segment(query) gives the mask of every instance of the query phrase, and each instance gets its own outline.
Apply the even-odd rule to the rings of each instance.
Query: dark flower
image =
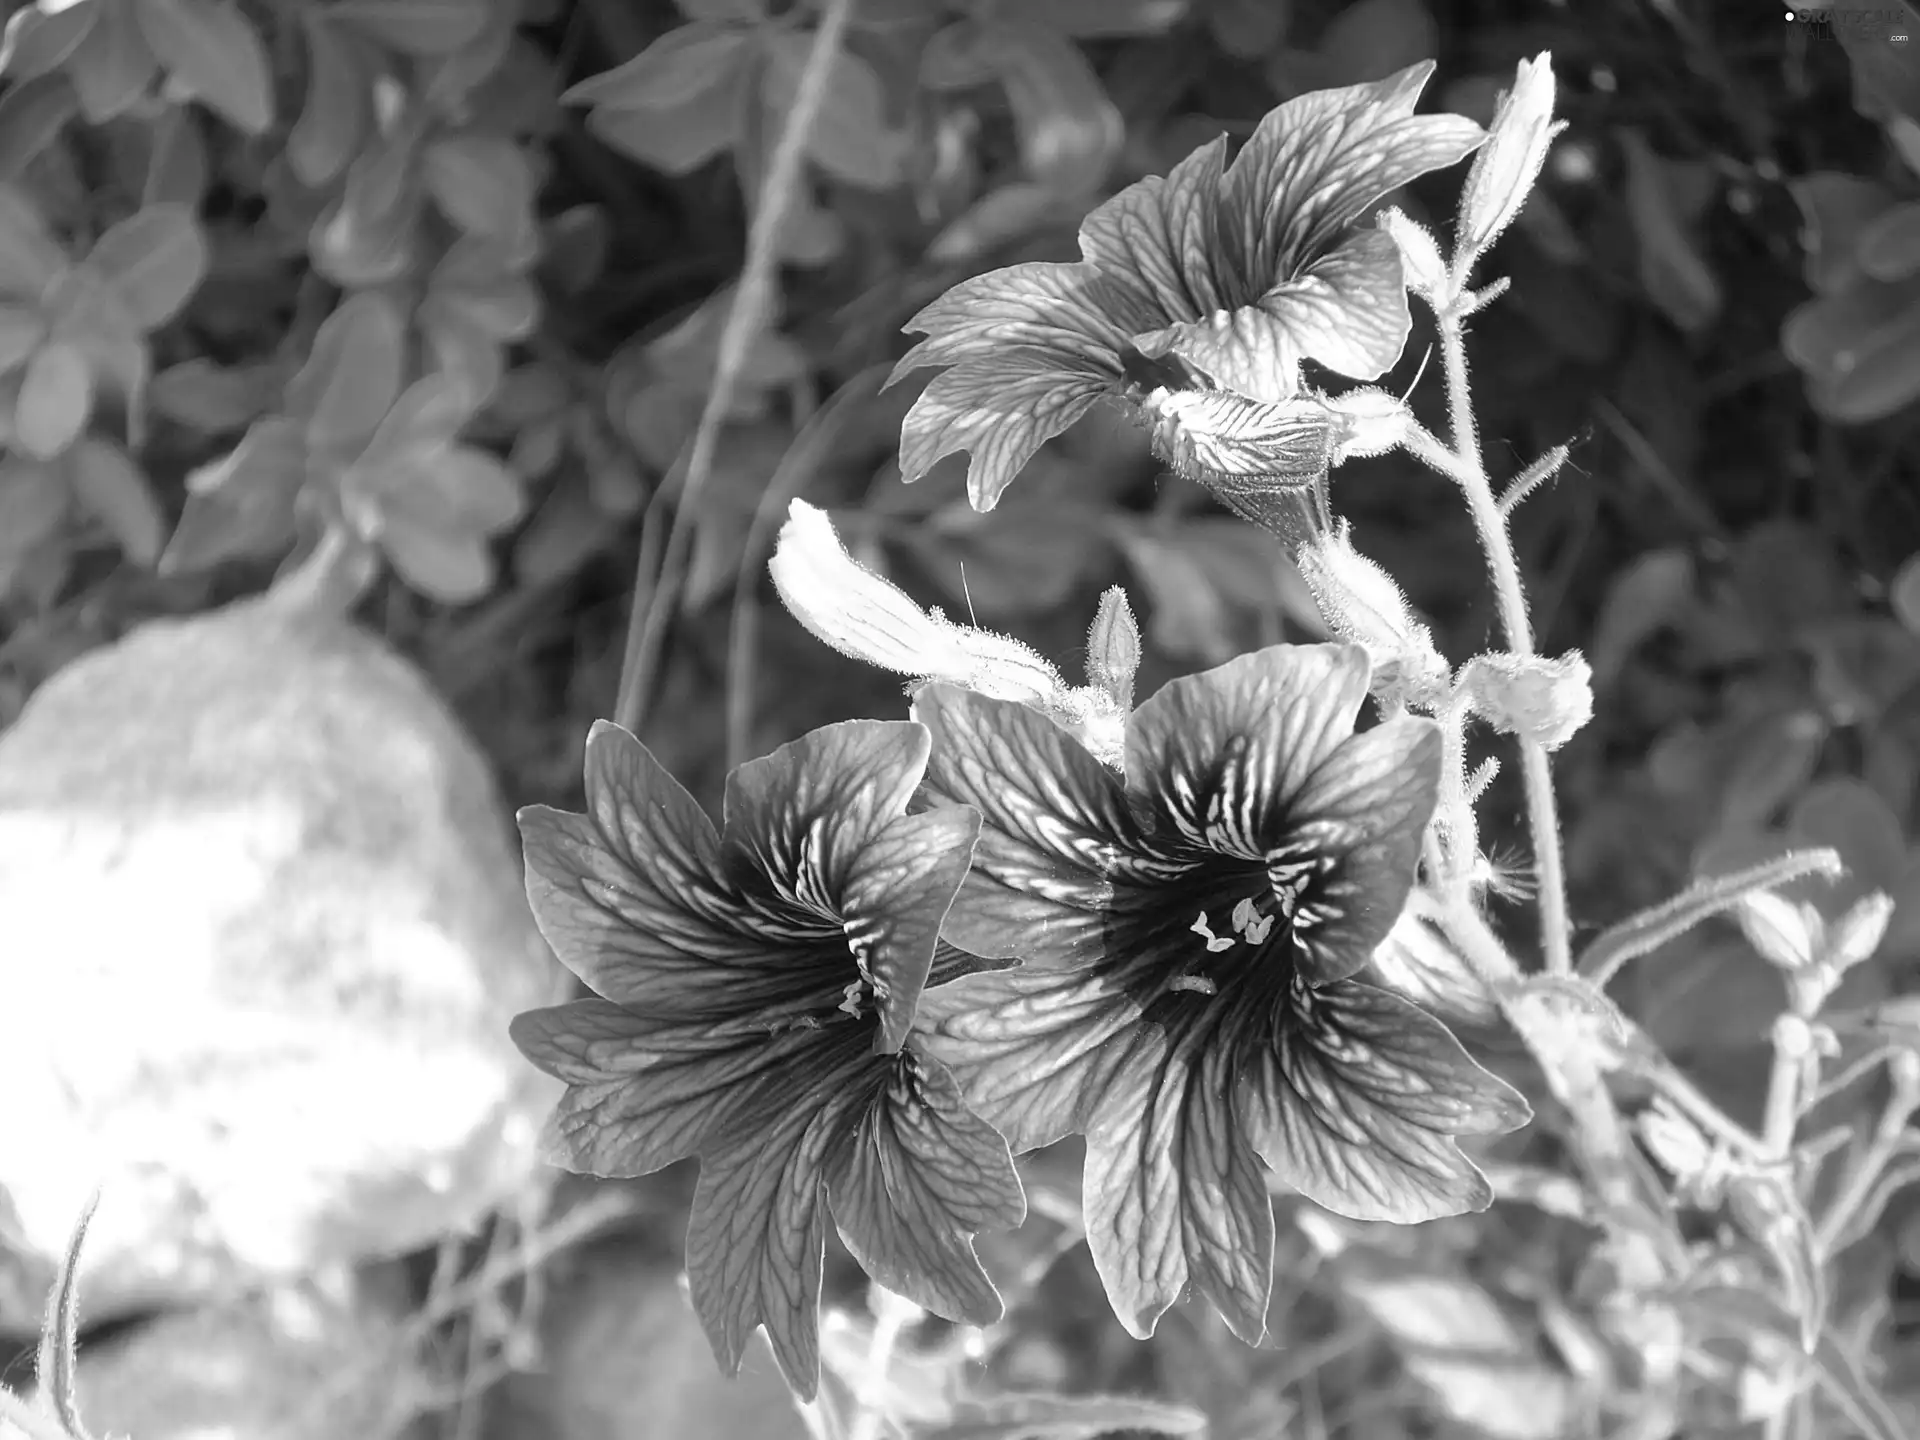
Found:
[[[521,813],[529,897],[543,932],[562,960],[597,996],[518,1016],[511,1034],[534,1064],[569,1083],[549,1130],[556,1162],[601,1176],[639,1176],[691,1155],[702,1161],[686,1247],[693,1302],[722,1367],[734,1372],[753,1328],[763,1323],[790,1384],[810,1398],[818,1381],[817,1309],[828,1208],[849,1250],[876,1280],[939,1315],[977,1325],[998,1319],[1002,1303],[972,1251],[971,1234],[1021,1223],[1025,1202],[1004,1141],[964,1106],[953,1076],[909,1034],[943,919],[967,869],[979,815],[961,807],[904,814],[928,758],[929,732],[910,722],[858,721],[822,728],[729,776],[722,833],[637,739],[602,721],[587,742],[585,815],[532,806]]]
[[[1357,646],[1276,646],[1167,686],[1129,717],[1123,783],[1060,730],[1021,707],[935,686],[918,703],[935,745],[920,803],[976,805],[984,819],[972,869],[943,934],[976,955],[1025,962],[928,992],[919,1017],[927,1050],[952,1066],[973,1106],[1021,1152],[1085,1134],[1084,1212],[1092,1254],[1120,1320],[1140,1337],[1191,1284],[1250,1342],[1264,1332],[1274,1239],[1267,1174],[1333,1211],[1356,1218],[1413,1222],[1487,1206],[1492,1191],[1454,1137],[1505,1132],[1528,1119],[1525,1100],[1472,1061],[1447,1028],[1408,1001],[1358,979],[1405,904],[1440,776],[1440,734],[1432,722],[1408,716],[1353,734],[1370,675]]]
[[[1025,263],[968,279],[919,312],[904,328],[926,335],[896,366],[894,378],[926,366],[948,366],[917,399],[902,426],[901,469],[911,482],[950,452],[970,450],[969,488],[976,507],[987,510],[1038,447],[1076,421],[1102,396],[1137,401],[1155,391],[1220,390],[1246,401],[1280,405],[1297,397],[1305,359],[1356,380],[1374,380],[1398,360],[1411,322],[1398,250],[1388,233],[1357,224],[1380,198],[1424,173],[1458,162],[1485,140],[1479,125],[1454,115],[1415,116],[1412,109],[1434,67],[1425,61],[1384,80],[1303,95],[1272,110],[1229,166],[1223,136],[1191,154],[1165,177],[1142,179],[1090,213],[1079,230],[1080,263]],[[1258,421],[1258,429],[1293,426],[1298,447],[1301,417],[1282,414]]]

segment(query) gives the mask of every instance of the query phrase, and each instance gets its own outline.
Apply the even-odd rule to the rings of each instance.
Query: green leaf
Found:
[[[422,157],[422,174],[428,190],[444,215],[467,234],[494,240],[512,250],[525,245],[534,227],[533,178],[525,152],[508,138],[469,133],[439,136],[427,145]]]
[[[47,329],[44,319],[36,308],[14,304],[0,304],[0,372],[11,371],[32,355],[46,337]]]
[[[406,322],[391,299],[376,291],[360,291],[350,296],[328,316],[315,337],[306,363],[286,386],[287,412],[306,422],[307,444],[314,449],[350,455],[366,445],[392,410],[401,390],[406,338]]]
[[[197,573],[227,560],[270,556],[282,550],[294,537],[295,501],[307,477],[307,454],[300,423],[277,415],[255,423],[234,449],[220,460],[191,472],[186,479],[186,500],[179,523],[156,567],[161,577]]]
[[[29,360],[22,380],[15,419],[15,440],[27,454],[38,459],[49,460],[65,452],[83,432],[92,413],[94,394],[94,376],[85,356],[70,342],[55,340],[41,347]]]
[[[335,11],[302,6],[298,14],[307,43],[308,81],[304,105],[286,140],[285,155],[295,175],[310,188],[322,188],[342,172],[356,154],[371,119],[370,92],[372,82],[354,46],[334,26]]]
[[[717,89],[727,89],[746,62],[750,38],[738,29],[697,22],[670,30],[629,61],[575,84],[559,97],[562,104],[589,105],[599,109],[651,111],[656,122],[667,122],[672,114],[690,106]]]
[[[100,4],[100,18],[68,62],[67,72],[79,101],[82,115],[92,124],[103,124],[127,112],[147,93],[159,66],[133,12],[135,7],[122,3]]]
[[[687,174],[730,149],[738,138],[749,71],[738,64],[690,98],[668,110],[598,106],[589,113],[586,128],[609,145],[635,159],[669,174]]]
[[[418,309],[416,321],[425,338],[431,357],[431,372],[457,389],[471,408],[485,404],[497,387],[506,364],[502,342],[482,322],[482,317],[452,302],[448,296],[429,296]]]
[[[1039,183],[1063,195],[1090,196],[1105,178],[1124,140],[1125,124],[1083,51],[1059,32],[1039,23],[1002,21],[993,25],[988,55],[1007,92],[1026,173]]]
[[[1122,1396],[1070,1396],[1043,1394],[1005,1394],[963,1401],[956,1405],[951,1419],[925,1433],[923,1440],[1099,1440],[1115,1432],[1144,1432],[1157,1435],[1182,1436],[1197,1434],[1206,1429],[1206,1415],[1187,1407]]]
[[[886,188],[898,178],[905,143],[887,119],[884,93],[879,77],[863,58],[843,50],[835,55],[822,103],[807,138],[807,154],[832,177],[854,185],[875,189]],[[784,128],[814,41],[810,32],[778,31],[766,40],[766,62],[762,75],[762,102],[767,112],[768,134],[778,134]]]
[[[103,437],[85,436],[66,454],[65,463],[77,500],[112,533],[127,558],[140,566],[152,566],[160,556],[166,537],[166,520],[153,487],[145,472],[116,442]]]
[[[0,185],[0,295],[16,296],[38,304],[51,284],[69,269],[68,255],[53,237],[36,205],[20,190],[10,185]]]
[[[273,123],[274,111],[271,66],[259,34],[231,0],[142,0],[133,8],[154,55],[173,80],[248,135],[262,135]]]
[[[1903,561],[1889,588],[1889,602],[1893,612],[1910,634],[1920,639],[1920,551]]]
[[[485,28],[488,16],[487,0],[336,0],[327,13],[333,20],[353,26],[386,47],[407,55],[428,57],[451,54],[478,38]]]
[[[494,582],[494,565],[486,540],[473,532],[445,530],[436,524],[402,516],[382,516],[376,539],[402,581],[423,595],[448,606],[475,603],[486,595]]]
[[[1242,60],[1260,60],[1266,58],[1277,46],[1286,33],[1291,17],[1291,7],[1273,4],[1270,0],[1210,0],[1205,8],[1208,25],[1214,39],[1229,55]]]
[[[151,404],[170,419],[210,436],[243,429],[279,400],[283,390],[280,369],[272,362],[228,369],[203,358],[194,358],[168,368],[154,378],[150,391]]]
[[[17,84],[52,74],[68,61],[97,22],[103,7],[101,0],[84,1],[57,8],[29,4],[15,11],[8,19],[0,46],[0,72]]]
[[[74,90],[64,77],[49,76],[12,84],[0,97],[0,181],[16,180],[33,160],[44,155],[79,108]]]
[[[1021,10],[1032,22],[1076,39],[1098,39],[1161,34],[1175,26],[1189,11],[1189,0],[1030,0]]]
[[[0,596],[11,593],[25,565],[59,543],[59,536],[71,509],[71,490],[64,475],[54,466],[8,456],[0,459]]]
[[[174,316],[192,295],[206,274],[209,253],[197,219],[186,205],[170,203],[148,206],[112,227],[97,241],[85,263],[102,283],[111,288],[142,330],[154,330]]]
[[[164,112],[154,127],[148,157],[147,173],[142,195],[143,206],[180,205],[196,216],[208,186],[209,163],[198,118],[189,111],[176,106]]]
[[[1323,31],[1317,49],[1331,84],[1350,84],[1383,79],[1411,65],[1436,58],[1438,44],[1437,25],[1423,0],[1355,0],[1341,9]]]

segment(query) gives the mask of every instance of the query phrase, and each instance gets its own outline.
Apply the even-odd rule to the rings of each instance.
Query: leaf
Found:
[[[1907,630],[1920,639],[1920,552],[1916,552],[1902,563],[1889,587],[1888,598],[1893,612]]]
[[[46,323],[36,308],[22,305],[0,303],[0,372],[12,371],[37,350],[47,335]]]
[[[208,159],[198,118],[186,109],[175,107],[164,112],[155,125],[149,150],[147,172],[141,199],[142,206],[180,205],[196,216],[208,187]]]
[[[618,151],[668,174],[687,174],[734,146],[739,127],[746,72],[736,67],[672,110],[626,109],[604,106],[593,109],[587,119],[587,129]]]
[[[387,48],[409,56],[430,57],[451,54],[478,38],[488,22],[487,0],[335,0],[327,12],[332,20],[355,27]]]
[[[15,419],[15,440],[33,458],[49,460],[63,453],[83,432],[92,413],[94,398],[94,376],[85,357],[74,344],[57,339],[41,347],[29,360],[21,384]]]
[[[247,135],[262,135],[273,123],[274,107],[271,67],[259,34],[231,0],[143,0],[133,8],[156,59],[174,80]]]
[[[1700,878],[1674,899],[1638,913],[1603,932],[1583,952],[1576,966],[1581,977],[1596,987],[1605,987],[1625,964],[1674,940],[1710,917],[1733,910],[1750,896],[1767,892],[1800,877],[1812,875],[1837,876],[1840,872],[1840,856],[1831,849],[1799,850],[1729,874]]]
[[[1920,205],[1909,202],[1895,206],[1866,224],[1859,233],[1856,254],[1861,270],[1872,278],[1883,281],[1898,281],[1920,273]]]
[[[151,566],[159,559],[166,536],[166,520],[151,482],[143,469],[117,444],[100,436],[84,436],[66,456],[67,471],[79,502],[112,533],[127,558],[140,566]]]
[[[285,154],[293,173],[309,188],[319,189],[339,175],[357,152],[371,119],[370,80],[353,48],[334,26],[336,11],[303,7],[298,13],[306,41],[308,78],[305,102],[285,141]]]
[[[85,263],[104,285],[110,287],[142,330],[154,330],[173,317],[197,289],[208,269],[208,250],[194,213],[185,205],[171,203],[148,206],[115,225],[99,238]]]
[[[833,178],[872,190],[886,188],[898,178],[905,147],[901,137],[887,119],[883,87],[872,67],[858,55],[842,50],[835,54],[823,97],[807,139],[807,154]],[[786,124],[814,41],[811,32],[777,31],[766,40],[761,94],[770,134],[779,134]]]
[[[278,367],[271,362],[228,370],[200,357],[170,367],[155,377],[149,395],[155,408],[176,422],[213,436],[245,428],[279,400],[283,388]]]
[[[1412,65],[1435,58],[1438,48],[1438,28],[1424,0],[1355,0],[1341,9],[1322,32],[1317,51],[1325,65],[1328,83],[1343,85],[1384,79]]]
[[[1126,126],[1082,50],[1058,31],[1043,25],[1002,19],[993,25],[987,54],[1006,89],[1026,173],[1045,187],[1068,196],[1091,195],[1105,178],[1123,143]]]
[[[16,181],[35,159],[45,154],[80,108],[72,87],[64,77],[48,76],[9,85],[0,97],[0,181]]]
[[[11,594],[25,565],[58,543],[58,536],[70,512],[70,488],[57,467],[8,457],[0,460],[0,595]]]
[[[1680,182],[1675,163],[1656,156],[1639,132],[1625,127],[1618,133],[1627,164],[1626,204],[1639,244],[1641,282],[1650,299],[1682,330],[1695,335],[1717,320],[1725,301],[1721,286],[1692,233],[1692,217],[1682,214],[1676,188]]]
[[[1211,0],[1205,8],[1208,25],[1214,39],[1229,55],[1241,60],[1262,60],[1276,48],[1287,31],[1291,17],[1290,7],[1274,4],[1269,0]]]
[[[99,1204],[98,1192],[90,1197],[76,1223],[48,1302],[35,1364],[40,1393],[72,1440],[87,1440],[88,1433],[78,1413],[75,1389],[77,1361],[79,1295],[78,1274],[87,1232]]]
[[[1200,1434],[1206,1427],[1206,1416],[1198,1411],[1139,1398],[1103,1395],[1003,1394],[981,1399],[965,1400],[956,1405],[951,1419],[926,1433],[923,1440],[1098,1440],[1116,1430],[1174,1436]]]
[[[431,357],[430,371],[436,379],[445,380],[472,409],[484,404],[498,385],[506,363],[502,344],[481,321],[486,316],[450,303],[451,296],[431,296],[418,309],[416,317],[419,329],[423,332]]]
[[[1839,172],[1816,172],[1789,182],[1789,188],[1804,218],[1800,239],[1806,254],[1804,272],[1808,285],[1818,296],[1835,293],[1856,281],[1861,273],[1858,251],[1859,239],[1869,223],[1896,204],[1894,193],[1878,182]]]
[[[1680,546],[1645,552],[1620,571],[1609,585],[1595,622],[1593,638],[1586,648],[1597,690],[1612,682],[1641,644],[1659,630],[1681,618],[1694,595],[1695,567],[1691,552]]]
[[[285,387],[288,414],[305,421],[308,446],[348,455],[365,446],[394,407],[400,392],[405,350],[405,323],[394,302],[377,291],[362,291],[351,295],[328,316],[316,335],[305,364]]]
[[[0,185],[0,295],[14,296],[39,304],[51,283],[69,268],[66,253],[53,237],[37,207],[23,192],[10,185]]]
[[[100,17],[67,64],[67,74],[78,98],[82,115],[92,124],[103,124],[126,113],[148,92],[159,66],[133,12],[135,7],[123,4],[93,5]]]
[[[468,234],[495,240],[511,248],[527,244],[533,230],[533,179],[525,152],[508,138],[469,133],[437,136],[422,152],[422,172],[426,186],[444,215]]]
[[[455,606],[472,604],[484,597],[494,582],[494,566],[486,539],[471,531],[450,529],[408,516],[383,513],[375,537],[401,579],[417,592],[440,603]]]
[[[628,62],[575,84],[560,95],[561,104],[594,106],[596,110],[648,111],[655,123],[670,123],[675,115],[692,107],[718,89],[726,89],[741,69],[750,39],[739,30],[697,21],[668,31]]]
[[[64,65],[92,29],[103,7],[96,3],[72,3],[56,7],[30,3],[14,11],[6,22],[4,38],[0,38],[0,71],[17,85],[55,73]]]
[[[307,478],[307,454],[300,423],[278,415],[255,422],[235,448],[221,459],[189,473],[182,515],[156,567],[161,577],[198,573],[228,560],[258,558],[277,553],[293,540],[296,499]]]

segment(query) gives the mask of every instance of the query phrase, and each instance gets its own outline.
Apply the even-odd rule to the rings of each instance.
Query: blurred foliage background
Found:
[[[761,189],[822,6],[789,0],[46,0],[10,4],[0,78],[0,724],[10,725],[51,676],[157,617],[195,617],[260,589],[330,533],[382,561],[355,613],[421,673],[482,749],[506,802],[576,805],[587,726],[611,711],[639,629],[653,629],[637,729],[665,764],[711,805],[728,766],[831,719],[904,713],[897,682],[823,650],[774,601],[764,564],[790,498],[826,506],[854,552],[925,601],[1023,637],[1071,671],[1101,588],[1126,584],[1148,629],[1143,690],[1261,643],[1320,636],[1314,606],[1279,548],[1149,462],[1143,436],[1100,414],[1049,446],[994,513],[969,509],[957,460],[905,488],[893,459],[901,416],[925,376],[879,391],[913,312],[967,274],[1027,259],[1076,259],[1075,225],[1098,200],[1297,94],[1438,60],[1432,103],[1486,121],[1520,57],[1551,51],[1568,126],[1525,213],[1488,262],[1514,289],[1475,322],[1476,401],[1496,475],[1564,440],[1573,460],[1516,518],[1543,653],[1584,648],[1597,680],[1597,719],[1559,758],[1577,922],[1588,933],[1714,868],[1793,840],[1839,847],[1856,878],[1810,897],[1833,913],[1873,886],[1899,903],[1879,960],[1850,978],[1846,1005],[1884,1008],[1920,987],[1920,40],[1898,41],[1905,6],[1785,18],[1779,6],[1612,0],[1589,6],[1389,0],[858,0],[747,350],[697,491],[682,487]],[[1016,1307],[1002,1334],[964,1354],[925,1334],[899,1364],[901,1408],[967,1365],[1024,1388],[1119,1389],[1200,1405],[1220,1435],[1556,1435],[1575,1397],[1632,1369],[1589,1321],[1561,1248],[1525,1204],[1385,1238],[1304,1216],[1283,1247],[1275,1352],[1241,1352],[1196,1314],[1140,1346],[1107,1321],[1084,1257],[1045,1199],[1072,1210],[1072,1157],[1035,1161],[1036,1221],[993,1251]],[[562,1186],[474,1242],[421,1249],[383,1284],[444,1378],[415,1405],[440,1433],[551,1436],[786,1434],[782,1396],[752,1382],[720,1401],[672,1283],[679,1172],[641,1186]],[[1670,1055],[1735,1114],[1758,1109],[1782,983],[1730,926],[1704,932],[1633,970],[1622,999]],[[1333,500],[1459,660],[1492,642],[1496,621],[1458,497],[1402,455],[1339,470]],[[1920,1390],[1920,1208],[1890,1191],[1830,1284],[1861,1383]],[[1763,1349],[1687,1365],[1686,1435],[1781,1426],[1803,1387],[1770,1392]],[[1420,329],[1393,384],[1433,426],[1443,405]],[[1518,793],[1496,788],[1487,829],[1525,888]],[[1444,221],[1460,177],[1439,175],[1394,203]],[[131,703],[198,711],[207,695],[179,674]],[[585,1205],[593,1250],[528,1241]],[[871,1323],[846,1288],[837,1345],[857,1359]],[[1836,1097],[1833,1123],[1870,1130],[1878,1096]],[[676,513],[691,538],[685,565],[661,564]]]

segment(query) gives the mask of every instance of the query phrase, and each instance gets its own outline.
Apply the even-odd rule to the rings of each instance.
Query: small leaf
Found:
[[[271,364],[226,369],[200,357],[170,367],[155,377],[150,390],[151,404],[168,418],[211,436],[244,428],[279,400],[283,387],[277,367]]]
[[[208,186],[209,163],[198,117],[186,108],[175,107],[164,112],[155,126],[149,152],[147,174],[141,198],[142,206],[180,205],[196,216]]]
[[[1424,0],[1355,0],[1341,9],[1322,33],[1317,51],[1325,66],[1325,83],[1343,85],[1380,80],[1420,62],[1434,59],[1438,49],[1438,27]]]
[[[307,478],[307,452],[298,421],[277,416],[256,422],[233,450],[220,460],[189,473],[186,482],[187,497],[180,520],[156,568],[162,577],[196,573],[228,560],[263,557],[280,551],[293,539],[296,499]]]
[[[28,363],[21,385],[15,420],[15,438],[25,453],[45,461],[61,454],[82,434],[93,411],[94,377],[85,357],[73,343],[56,340],[38,350]]]
[[[1895,615],[1911,634],[1920,638],[1920,551],[1905,559],[1889,587],[1889,602]]]
[[[166,536],[166,521],[147,473],[115,442],[101,437],[86,436],[66,455],[66,465],[78,502],[111,531],[127,558],[140,566],[151,566],[159,559]]]
[[[668,174],[688,174],[733,147],[738,133],[746,71],[736,67],[670,110],[598,106],[588,114],[587,129],[616,150]]]
[[[1098,1440],[1118,1430],[1169,1436],[1194,1435],[1206,1429],[1206,1415],[1185,1407],[1123,1396],[1068,1396],[1048,1394],[1003,1394],[984,1399],[965,1400],[956,1405],[951,1419],[925,1433],[924,1440]]]
[[[24,193],[10,185],[0,185],[0,295],[16,296],[38,303],[54,280],[69,268],[66,253],[53,237],[37,207]]]
[[[487,0],[337,0],[327,11],[331,19],[353,26],[385,46],[406,55],[428,57],[451,54],[478,38],[488,22]]]
[[[174,80],[246,134],[261,135],[272,125],[274,110],[271,67],[259,34],[231,0],[143,0],[133,8],[155,57]]]
[[[885,188],[897,179],[905,146],[886,118],[883,86],[871,66],[859,56],[843,50],[836,54],[823,98],[807,138],[807,154],[830,175],[847,183],[872,189]],[[762,83],[762,103],[766,108],[769,133],[778,134],[784,127],[813,44],[812,34],[782,30],[768,40]]]
[[[989,56],[1006,89],[1026,173],[1041,184],[1065,195],[1091,195],[1104,179],[1124,140],[1124,122],[1083,52],[1060,33],[1037,24],[1002,21],[993,25]]]
[[[469,605],[484,597],[493,584],[494,566],[486,540],[472,532],[450,531],[410,518],[382,518],[376,539],[402,581],[426,597],[448,605]]]
[[[405,324],[394,302],[376,291],[362,291],[349,296],[323,323],[313,342],[307,362],[286,386],[286,403],[290,414],[306,421],[309,447],[349,453],[366,444],[392,409],[400,393],[405,350]]]
[[[1286,33],[1291,19],[1291,6],[1273,4],[1271,0],[1211,0],[1205,7],[1209,28],[1215,41],[1230,55],[1241,60],[1263,60],[1272,53]]]
[[[560,95],[561,104],[593,106],[597,109],[648,110],[657,122],[667,123],[672,114],[692,105],[715,89],[725,89],[741,67],[750,40],[740,30],[699,22],[670,30],[626,63],[581,81]]]
[[[17,304],[0,304],[0,372],[11,371],[29,357],[40,345],[48,333],[45,321],[37,309]]]
[[[1587,651],[1597,689],[1612,683],[1640,644],[1664,627],[1680,618],[1694,594],[1695,567],[1691,551],[1677,546],[1646,552],[1618,573],[1607,588]]]
[[[93,28],[103,7],[97,3],[69,3],[60,7],[29,4],[15,11],[6,22],[4,38],[0,40],[0,72],[18,85],[53,73],[65,64]]]
[[[1678,188],[1682,182],[1677,163],[1657,156],[1637,131],[1623,128],[1619,137],[1627,163],[1626,204],[1638,239],[1641,282],[1651,300],[1683,331],[1696,334],[1716,321],[1725,303],[1722,287],[1693,234],[1693,218],[1683,213]]]
[[[55,546],[70,511],[71,490],[65,478],[55,466],[8,457],[0,460],[0,596],[11,593],[25,565]]]
[[[507,138],[469,133],[439,136],[426,147],[422,157],[422,173],[426,186],[444,215],[468,234],[496,240],[510,247],[523,243],[533,226],[533,179],[524,150]]]
[[[97,241],[86,262],[97,277],[112,289],[142,330],[154,330],[173,317],[193,294],[206,274],[209,255],[195,214],[183,204],[150,205],[112,227]]]
[[[370,77],[363,69],[358,54],[332,22],[336,11],[302,7],[298,13],[307,41],[308,79],[305,103],[285,142],[285,155],[295,175],[311,189],[324,186],[344,170],[357,151],[370,119]]]
[[[147,94],[159,67],[130,4],[93,5],[100,17],[67,64],[67,74],[78,98],[82,115],[92,124],[103,124],[126,113]]]
[[[35,159],[45,154],[80,107],[73,88],[64,77],[49,76],[12,84],[0,97],[0,181],[16,180]]]

